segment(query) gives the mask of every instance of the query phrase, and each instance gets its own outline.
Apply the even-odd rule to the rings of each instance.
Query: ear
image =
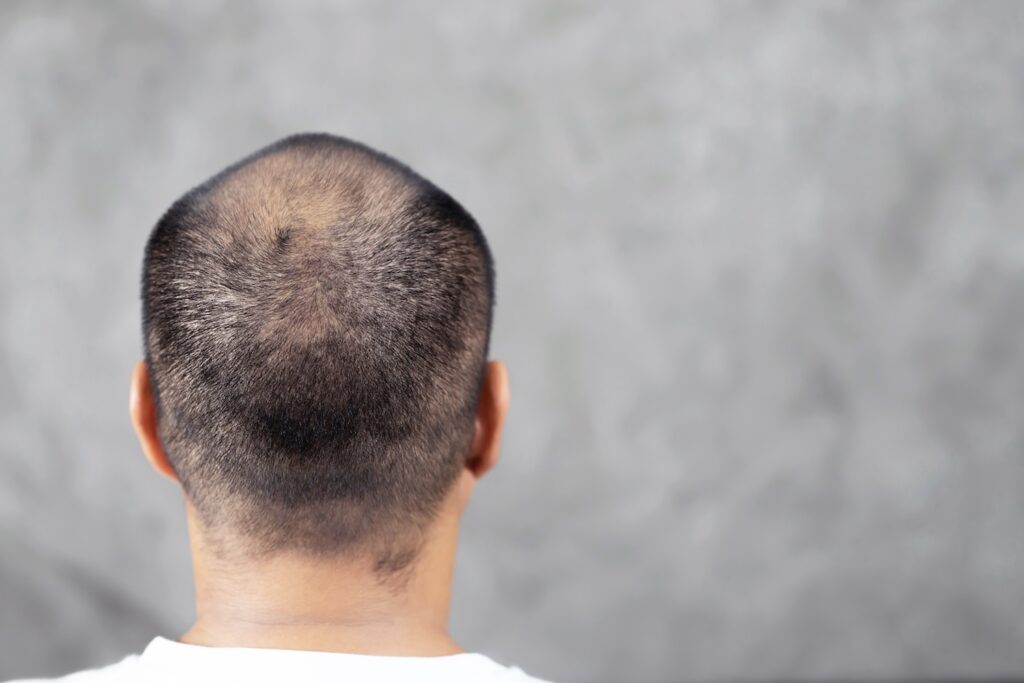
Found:
[[[149,380],[149,376],[145,361],[141,360],[134,366],[130,386],[129,407],[130,417],[144,454],[155,470],[160,474],[176,482],[179,480],[160,442],[157,432],[157,420],[155,404]]]
[[[510,394],[507,369],[502,361],[489,361],[486,366],[476,415],[474,433],[470,452],[467,457],[463,471],[460,477],[460,508],[464,508],[477,481],[496,465],[499,456],[502,431],[510,403]]]

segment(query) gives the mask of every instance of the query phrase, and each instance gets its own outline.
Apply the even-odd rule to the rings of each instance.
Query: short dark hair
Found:
[[[453,482],[469,451],[489,343],[494,296],[494,269],[488,245],[475,220],[457,201],[403,164],[358,142],[325,134],[303,134],[282,139],[231,166],[179,198],[157,223],[146,244],[142,280],[143,330],[146,359],[157,407],[159,437],[186,493],[206,525],[224,542],[242,536],[261,552],[290,549],[320,554],[372,546],[382,567],[399,568],[411,561],[421,536]]]

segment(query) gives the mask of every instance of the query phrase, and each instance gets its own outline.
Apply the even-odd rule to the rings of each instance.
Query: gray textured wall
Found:
[[[461,552],[453,626],[464,645],[565,681],[1024,675],[1024,356],[1024,39],[1024,2],[779,3],[681,2],[152,2],[3,2],[0,9],[0,675],[51,674],[114,659],[160,633],[174,637],[190,622],[191,587],[180,501],[174,488],[152,474],[137,451],[126,415],[127,373],[140,352],[137,287],[142,244],[154,220],[181,191],[252,149],[295,130],[326,130],[355,137],[405,160],[460,198],[486,228],[498,258],[500,284],[494,349],[512,368],[513,406],[503,463],[471,508]]]

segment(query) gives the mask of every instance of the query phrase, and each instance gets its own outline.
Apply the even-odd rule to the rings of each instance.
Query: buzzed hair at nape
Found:
[[[378,570],[393,571],[406,567],[468,454],[488,349],[494,298],[494,269],[488,245],[474,219],[449,195],[395,159],[350,140],[325,134],[302,134],[283,139],[231,166],[178,199],[157,223],[146,245],[142,279],[143,333],[147,364],[157,405],[159,437],[186,493],[216,544],[264,554],[284,550],[318,554],[371,550]]]

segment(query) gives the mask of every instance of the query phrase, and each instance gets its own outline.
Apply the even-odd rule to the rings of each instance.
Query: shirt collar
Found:
[[[340,674],[372,680],[406,679],[411,680],[431,680],[432,675],[449,680],[487,678],[509,670],[480,653],[463,653],[439,656],[386,656],[316,651],[231,647],[210,647],[183,643],[156,636],[139,656],[142,666],[186,680],[244,680],[248,682],[299,680],[310,683],[328,682],[337,683]]]

